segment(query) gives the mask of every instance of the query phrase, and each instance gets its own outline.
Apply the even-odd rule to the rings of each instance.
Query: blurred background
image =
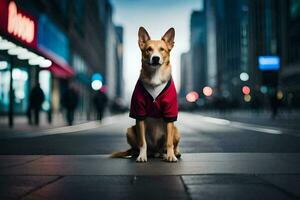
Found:
[[[137,44],[137,29],[143,25],[154,39],[159,39],[169,27],[174,27],[176,31],[175,47],[172,51],[171,60],[174,78],[177,88],[181,110],[197,112],[212,112],[216,113],[237,112],[263,114],[271,117],[297,115],[300,102],[300,0],[167,0],[163,1],[129,0],[25,0],[0,0],[0,127],[19,125],[27,123],[37,125],[66,123],[70,125],[90,120],[100,119],[104,116],[127,111],[133,89],[139,74],[140,66],[140,51]]]

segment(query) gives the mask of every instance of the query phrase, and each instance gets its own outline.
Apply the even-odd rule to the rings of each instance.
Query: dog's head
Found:
[[[170,59],[169,60],[170,54],[170,52],[174,45],[174,42],[175,32],[174,28],[170,28],[163,36],[160,40],[151,40],[151,39],[147,31],[142,27],[140,27],[138,33],[138,43],[140,48],[142,52],[142,59],[143,67],[146,67],[152,69],[156,69],[163,65],[169,65]]]

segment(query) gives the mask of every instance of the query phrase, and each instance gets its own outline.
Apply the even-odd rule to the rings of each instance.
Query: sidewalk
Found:
[[[254,124],[265,126],[270,126],[291,129],[299,130],[300,128],[300,110],[289,111],[285,110],[283,111],[279,111],[278,116],[274,119],[271,118],[271,113],[272,112],[268,111],[257,112],[249,110],[236,110],[232,111],[225,112],[213,111],[204,111],[196,112],[202,115],[212,117],[220,118],[232,121]]]
[[[31,125],[28,124],[28,120],[26,116],[25,115],[19,116],[15,116],[14,119],[14,125],[11,129],[8,124],[8,117],[6,116],[0,116],[0,135],[7,134],[16,134],[32,132],[38,132],[38,131],[50,129],[60,127],[67,126],[66,120],[65,120],[64,116],[60,113],[53,114],[52,118],[52,122],[50,125],[48,122],[46,113],[42,112],[41,111],[40,118],[40,122],[39,126]],[[75,117],[74,124],[79,124],[85,122],[86,122],[86,120],[80,119],[79,120],[77,116],[77,120]]]
[[[146,163],[136,163],[134,159],[112,159],[105,155],[94,155],[22,156],[0,156],[0,199],[126,199],[227,199],[233,200],[248,199],[295,199],[300,198],[300,192],[298,187],[300,183],[300,153],[193,153],[186,154],[176,163],[170,163],[164,162],[159,159],[151,159]]]

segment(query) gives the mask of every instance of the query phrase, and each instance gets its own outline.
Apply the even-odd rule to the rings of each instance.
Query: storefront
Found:
[[[46,111],[50,110],[52,102],[52,84],[53,77],[66,78],[72,77],[74,73],[71,67],[62,59],[56,56],[57,52],[49,51],[49,44],[52,45],[53,41],[47,41],[47,34],[49,34],[49,23],[43,23],[45,16],[34,16],[18,7],[14,1],[4,0],[0,0],[0,81],[0,114],[5,115],[9,114],[11,119],[13,113],[21,114],[25,114],[29,103],[29,96],[31,88],[39,83],[47,98],[42,107]],[[68,44],[62,44],[61,48],[65,50],[68,55]]]

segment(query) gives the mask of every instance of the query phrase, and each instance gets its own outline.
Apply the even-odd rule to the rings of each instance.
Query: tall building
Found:
[[[117,26],[115,27],[116,37],[116,76],[116,97],[122,98],[123,96],[124,98],[124,87],[123,68],[123,27],[119,26]]]
[[[201,92],[203,87],[207,84],[207,41],[206,34],[207,36],[206,29],[206,19],[205,12],[201,11],[194,11],[191,16],[190,27],[190,55],[192,70],[191,76],[192,85],[193,83],[192,89],[198,92]]]
[[[282,88],[285,93],[285,98],[287,102],[290,106],[300,106],[300,86],[299,82],[300,74],[300,48],[299,50],[300,42],[300,1],[294,0],[288,1],[280,0],[279,3],[281,19],[281,32],[282,36],[281,45],[281,52],[282,68],[280,76],[280,83]]]
[[[207,33],[207,67],[208,65],[207,71],[207,75],[208,85],[216,89],[218,86],[217,79],[218,81],[217,56],[217,38],[216,11],[216,0],[205,0],[204,3],[204,7],[206,15]]]
[[[208,85],[214,87],[216,96],[235,99],[239,97],[239,73],[247,71],[248,65],[248,36],[247,7],[244,3],[244,1],[236,0],[207,0],[205,3],[205,8],[207,23],[207,46],[208,78]]]
[[[181,85],[179,94],[181,98],[186,96],[188,92],[192,91],[194,87],[193,86],[193,69],[191,63],[191,55],[190,51],[181,54],[181,65],[180,67]]]

